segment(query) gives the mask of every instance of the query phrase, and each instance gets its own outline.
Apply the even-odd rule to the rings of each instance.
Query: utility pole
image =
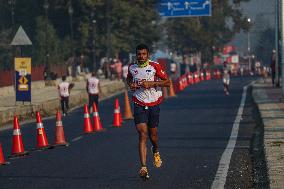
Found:
[[[252,73],[251,58],[251,48],[250,35],[250,31],[248,31],[247,34],[247,39],[248,45],[247,43],[248,58],[249,63],[248,68],[249,66],[249,72]],[[249,17],[247,20],[249,24],[251,23],[251,19]]]

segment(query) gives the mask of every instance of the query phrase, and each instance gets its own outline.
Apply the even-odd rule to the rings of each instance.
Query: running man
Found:
[[[170,82],[167,75],[160,65],[156,62],[149,60],[149,50],[147,46],[143,44],[141,44],[136,47],[136,52],[137,62],[129,65],[127,80],[127,83],[132,91],[134,91],[132,99],[134,103],[134,120],[139,137],[139,153],[141,168],[139,173],[142,178],[149,178],[148,172],[146,164],[147,150],[147,137],[149,136],[152,146],[153,160],[154,166],[158,168],[162,165],[162,161],[158,149],[158,140],[157,129],[159,122],[159,114],[160,110],[159,105],[163,99],[162,92],[160,87],[170,87]]]
[[[224,69],[223,79],[224,91],[226,95],[229,95],[229,91],[230,77],[229,71],[225,68]]]
[[[89,100],[89,105],[88,103],[89,111],[90,111],[93,106],[93,103],[95,103],[97,108],[98,108],[98,104],[99,94],[101,93],[101,89],[99,80],[96,76],[95,72],[92,72],[92,73],[91,77],[87,79],[86,85],[86,89],[88,94]]]
[[[62,113],[63,111],[63,116],[67,115],[67,112],[69,108],[69,101],[70,91],[74,86],[74,85],[72,82],[70,85],[70,83],[66,81],[66,76],[62,76],[62,81],[58,86],[59,98],[60,98]]]

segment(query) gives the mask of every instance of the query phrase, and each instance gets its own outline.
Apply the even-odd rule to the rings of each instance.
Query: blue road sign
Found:
[[[160,0],[160,2],[158,5],[158,9],[160,16],[165,17],[184,17],[203,16],[211,16],[211,11],[212,7],[211,0]]]

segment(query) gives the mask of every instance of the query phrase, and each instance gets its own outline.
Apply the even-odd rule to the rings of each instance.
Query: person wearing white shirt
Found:
[[[224,91],[226,95],[229,95],[229,91],[230,77],[230,73],[229,72],[225,67],[223,75],[223,79]]]
[[[88,94],[89,100],[89,105],[88,103],[89,110],[91,110],[93,106],[94,102],[96,105],[98,109],[98,105],[99,93],[101,93],[100,82],[98,78],[96,76],[95,72],[92,72],[92,73],[91,77],[87,79],[86,88]]]
[[[66,81],[66,76],[62,76],[62,81],[58,86],[59,98],[60,98],[62,113],[63,111],[63,116],[65,116],[66,115],[69,108],[69,101],[70,91],[73,87],[74,85],[72,82],[70,85],[70,83]]]

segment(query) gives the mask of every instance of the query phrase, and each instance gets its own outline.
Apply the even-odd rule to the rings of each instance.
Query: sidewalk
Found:
[[[40,111],[43,116],[55,115],[55,109],[60,108],[57,86],[45,86],[43,81],[35,83],[35,87],[32,86],[32,103],[27,102],[23,103],[18,101],[15,105],[15,94],[11,89],[5,88],[4,90],[8,94],[2,94],[5,92],[0,92],[0,128],[9,123],[13,121],[14,114],[18,115],[20,121],[28,120],[33,118],[35,111]],[[81,105],[87,102],[88,98],[86,90],[86,82],[84,78],[81,78],[80,81],[73,82],[75,85],[71,91],[69,103],[71,109],[72,108]],[[100,80],[101,84],[102,93],[100,96],[100,100],[108,97],[114,94],[122,91],[126,87],[122,81],[103,79]],[[69,77],[68,80],[72,80]]]
[[[281,88],[272,87],[271,78],[264,82],[261,78],[253,86],[253,90],[252,94],[255,102],[257,104],[264,127],[264,148],[265,156],[267,164],[268,175],[270,182],[270,188],[274,189],[275,188],[279,189],[284,187],[284,100]]]

